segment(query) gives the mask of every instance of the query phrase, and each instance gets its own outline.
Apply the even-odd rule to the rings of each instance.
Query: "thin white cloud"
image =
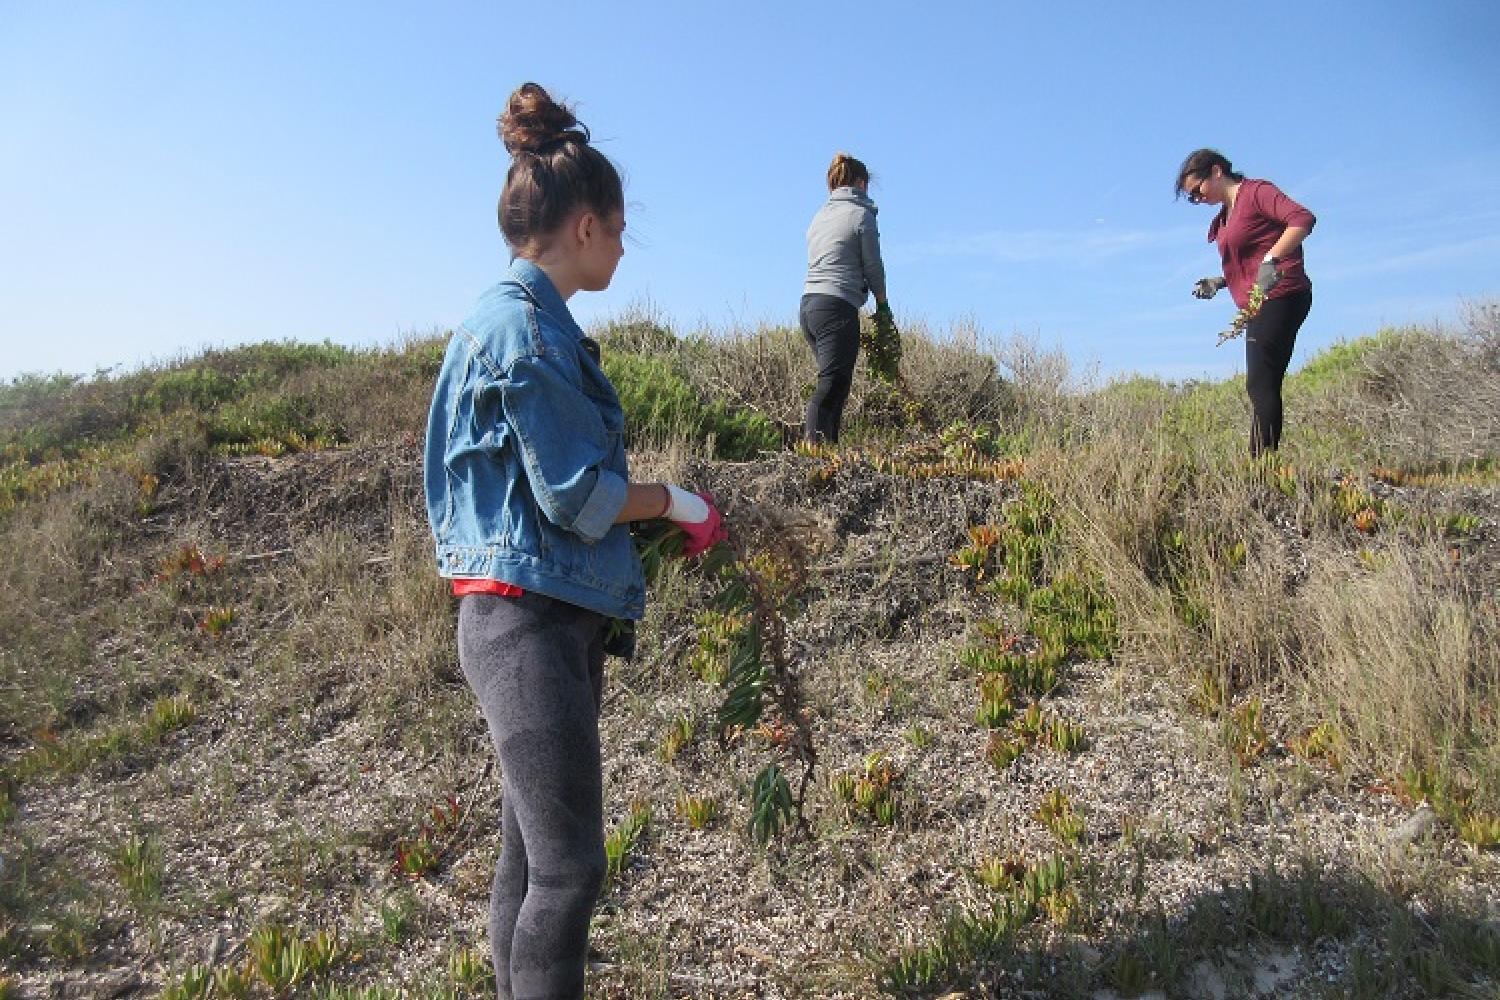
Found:
[[[1379,248],[1368,248],[1357,257],[1317,268],[1313,279],[1338,280],[1413,271],[1425,271],[1440,267],[1456,265],[1472,267],[1500,252],[1500,234],[1487,234],[1469,238],[1438,243],[1417,249],[1398,250],[1391,248],[1384,252]]]
[[[1158,230],[994,230],[949,236],[891,247],[889,253],[893,258],[908,261],[937,258],[980,258],[994,263],[1013,264],[1064,262],[1087,264],[1141,251],[1145,249],[1177,244],[1202,236],[1199,228],[1174,228]]]
[[[1459,314],[1462,301],[1448,295],[1429,295],[1425,296],[1393,296],[1365,301],[1358,300],[1340,304],[1328,322],[1348,330],[1338,335],[1356,337],[1372,333],[1372,327],[1399,325],[1453,325]]]

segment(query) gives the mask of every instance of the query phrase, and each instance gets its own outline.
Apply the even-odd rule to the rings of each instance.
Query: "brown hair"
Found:
[[[830,191],[859,183],[868,184],[870,177],[868,169],[861,161],[843,152],[836,152],[827,172],[827,183]]]
[[[516,255],[532,256],[541,250],[550,236],[580,207],[604,216],[623,209],[623,189],[620,175],[609,159],[589,144],[591,135],[566,104],[555,102],[543,87],[527,81],[511,95],[497,123],[497,132],[513,158],[498,205],[499,224],[506,241]]]
[[[1188,176],[1195,175],[1206,179],[1210,174],[1213,167],[1217,166],[1221,168],[1224,174],[1237,183],[1244,180],[1244,175],[1235,172],[1229,159],[1215,149],[1203,148],[1194,151],[1184,160],[1178,173],[1173,196],[1177,198],[1182,197],[1186,189],[1185,181]]]

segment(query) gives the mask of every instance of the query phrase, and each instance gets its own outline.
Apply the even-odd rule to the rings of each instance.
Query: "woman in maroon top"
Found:
[[[1192,202],[1222,206],[1208,229],[1208,241],[1218,244],[1224,276],[1199,279],[1192,292],[1198,298],[1209,299],[1227,285],[1238,308],[1245,308],[1252,288],[1258,285],[1266,296],[1259,313],[1248,323],[1245,334],[1247,389],[1252,404],[1251,455],[1278,448],[1283,423],[1281,389],[1298,332],[1312,304],[1312,287],[1305,271],[1301,244],[1316,224],[1314,215],[1267,180],[1248,179],[1234,171],[1229,159],[1213,149],[1199,149],[1188,156],[1180,168],[1175,192]]]

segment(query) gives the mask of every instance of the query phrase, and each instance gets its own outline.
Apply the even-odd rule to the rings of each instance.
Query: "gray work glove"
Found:
[[[1205,277],[1197,281],[1192,292],[1195,297],[1206,300],[1213,298],[1218,291],[1225,287],[1226,279],[1219,277]]]
[[[1272,261],[1263,261],[1260,265],[1257,275],[1256,283],[1265,293],[1269,293],[1274,286],[1280,281],[1281,275]]]

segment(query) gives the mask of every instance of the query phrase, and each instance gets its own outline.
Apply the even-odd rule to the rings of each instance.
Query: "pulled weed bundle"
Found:
[[[923,423],[922,406],[902,376],[900,370],[902,355],[901,338],[888,303],[878,306],[868,322],[860,325],[860,342],[866,356],[867,372],[894,419],[905,425],[919,425]]]
[[[1244,333],[1250,323],[1259,313],[1263,307],[1266,300],[1266,292],[1258,285],[1254,285],[1251,289],[1246,306],[1238,311],[1232,319],[1230,326],[1220,334],[1216,346],[1220,346],[1229,340],[1237,338]]]

